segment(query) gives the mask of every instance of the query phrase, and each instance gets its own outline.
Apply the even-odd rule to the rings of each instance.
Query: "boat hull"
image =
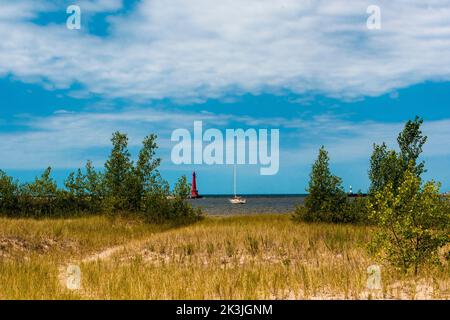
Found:
[[[246,204],[246,199],[234,198],[233,199],[229,199],[230,203],[233,204]]]

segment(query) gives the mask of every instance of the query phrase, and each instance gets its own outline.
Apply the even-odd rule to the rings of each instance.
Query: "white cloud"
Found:
[[[35,18],[38,12],[46,11],[51,9],[51,5],[49,3],[41,1],[42,2],[36,2],[33,4],[29,1],[18,0],[16,1],[1,0],[0,3],[1,7],[0,12],[0,21],[12,23],[16,21],[27,19]]]
[[[158,133],[158,143],[162,149],[167,151],[170,146],[170,133],[177,128],[190,128],[195,120],[205,120],[209,125],[222,126],[230,120],[230,115],[215,115],[204,113],[187,113],[178,111],[166,112],[148,109],[130,109],[126,111],[118,112],[77,113],[58,110],[53,115],[45,117],[26,117],[18,118],[15,122],[21,129],[20,131],[0,133],[0,147],[3,154],[9,157],[0,157],[0,168],[15,169],[29,169],[42,168],[49,165],[56,168],[71,168],[79,166],[87,159],[91,159],[98,165],[102,165],[110,146],[111,134],[116,131],[128,133],[130,148],[138,147],[145,136],[151,133]]]
[[[403,129],[404,123],[383,123],[371,121],[357,122],[351,122],[332,117],[316,117],[314,121],[302,122],[300,119],[297,124],[291,122],[290,126],[297,129],[291,138],[293,139],[297,138],[298,142],[296,146],[291,146],[287,149],[283,151],[282,158],[285,164],[311,164],[317,156],[318,150],[323,144],[329,152],[333,163],[350,163],[363,160],[368,162],[372,151],[373,143],[380,144],[385,141],[389,148],[398,149],[397,140],[398,133]],[[430,158],[450,155],[450,146],[447,141],[450,141],[450,119],[442,119],[444,120],[428,121],[425,122],[422,130],[424,135],[428,136],[428,140],[424,147],[423,156]]]
[[[317,92],[340,98],[351,98],[378,95],[428,80],[450,80],[450,2],[446,0],[399,0],[395,1],[327,0],[308,1],[286,0],[230,0],[226,1],[194,0],[142,0],[131,14],[110,17],[110,36],[99,37],[86,33],[66,30],[64,25],[39,26],[28,21],[38,11],[55,10],[54,1],[42,1],[36,8],[35,1],[1,1],[0,26],[0,75],[11,74],[22,81],[41,82],[47,87],[66,88],[75,82],[84,85],[86,92],[112,98],[117,97],[141,100],[168,98],[196,101],[209,98],[220,98],[231,94],[273,92],[288,90],[296,93]],[[81,1],[82,11],[115,11],[121,7],[122,1]],[[367,6],[376,3],[381,6],[382,30],[366,30]],[[44,4],[53,4],[53,9],[45,8]],[[24,5],[29,5],[30,11],[24,10]]]
[[[172,131],[179,128],[185,128],[192,132],[194,121],[202,120],[204,128],[218,128],[219,130],[243,128],[280,128],[280,160],[281,168],[295,166],[310,165],[316,157],[318,149],[321,145],[325,145],[330,154],[333,163],[350,163],[369,160],[373,143],[380,143],[384,141],[393,149],[396,145],[396,138],[404,123],[383,123],[371,121],[354,122],[330,115],[317,116],[312,119],[262,118],[245,117],[228,114],[195,113],[177,110],[167,111],[145,108],[136,108],[118,112],[111,111],[95,112],[69,112],[60,110],[47,117],[38,117],[18,118],[15,123],[20,131],[0,133],[0,148],[5,156],[0,158],[0,168],[13,169],[37,169],[50,165],[56,168],[70,168],[81,166],[85,160],[90,159],[98,166],[102,166],[109,151],[111,133],[118,130],[129,134],[131,149],[138,147],[143,137],[151,133],[157,133],[162,156],[166,167],[171,165],[169,156],[171,148],[174,144],[170,140]],[[429,137],[423,154],[428,157],[450,157],[450,119],[435,121],[426,121],[423,128],[423,133]]]
[[[97,13],[107,11],[116,11],[122,8],[123,6],[123,1],[121,0],[82,0],[74,2],[81,7],[84,12],[84,10],[90,13]]]

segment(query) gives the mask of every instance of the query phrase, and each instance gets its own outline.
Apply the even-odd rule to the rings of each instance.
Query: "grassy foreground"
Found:
[[[367,253],[365,247],[370,238],[370,227],[361,226],[293,223],[287,215],[249,215],[228,217],[209,217],[196,224],[179,228],[150,225],[128,219],[111,219],[99,216],[60,220],[0,219],[0,299],[366,299],[370,298],[393,299],[450,299],[450,265],[429,266],[422,269],[417,277],[403,275],[385,265],[381,268],[382,290],[367,289],[367,267],[375,263]],[[68,264],[78,264],[81,270],[81,290],[70,290],[65,286],[66,269]]]

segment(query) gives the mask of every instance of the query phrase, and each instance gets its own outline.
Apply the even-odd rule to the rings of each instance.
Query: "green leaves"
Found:
[[[83,213],[96,213],[105,211],[112,214],[119,212],[131,212],[144,217],[147,221],[160,222],[189,223],[197,220],[201,217],[201,212],[192,208],[186,200],[190,190],[186,177],[181,177],[174,189],[174,200],[170,195],[170,189],[168,183],[160,175],[157,169],[161,163],[161,159],[155,157],[158,146],[156,142],[157,136],[153,134],[145,137],[135,165],[131,159],[131,155],[128,149],[128,138],[126,134],[115,132],[111,140],[113,146],[109,157],[105,164],[105,172],[96,171],[91,161],[87,162],[84,170],[79,169],[75,172],[71,172],[65,181],[65,189],[59,189],[56,183],[51,177],[51,167],[47,168],[41,176],[32,183],[20,185],[0,170],[0,214],[5,214],[9,216],[21,216],[44,217],[66,216]]]
[[[190,186],[185,175],[178,179],[171,196],[167,184],[161,184],[161,187],[155,188],[148,196],[145,201],[145,209],[143,213],[144,218],[150,222],[165,223],[178,224],[176,225],[191,223],[197,221],[202,218],[202,213],[200,209],[194,209],[187,201],[190,191]]]
[[[113,145],[110,156],[109,157],[105,164],[105,180],[108,196],[112,196],[118,200],[116,204],[120,207],[123,203],[123,199],[127,198],[129,189],[127,188],[130,184],[133,172],[133,163],[131,160],[131,156],[128,150],[128,136],[119,132],[115,132],[112,137],[111,141]],[[114,205],[114,209],[122,209],[120,208],[116,208]]]
[[[115,132],[111,140],[113,147],[109,158],[105,164],[105,175],[106,195],[109,199],[111,205],[110,209],[114,211],[128,210],[133,211],[140,211],[143,204],[143,200],[154,186],[159,180],[157,178],[159,174],[157,170],[161,160],[154,158],[157,148],[156,139],[156,135],[152,134],[146,137],[143,142],[143,146],[139,153],[136,167],[131,159],[131,155],[128,149],[128,136],[119,132]]]
[[[6,173],[0,170],[0,213],[7,213],[14,212],[17,205],[17,199],[19,192],[19,184],[10,177],[6,175]]]
[[[187,181],[186,175],[185,177],[183,174],[183,176],[179,178],[174,188],[174,189],[173,193],[176,198],[185,199],[187,199],[190,193],[190,185]]]
[[[339,222],[345,222],[345,209],[347,197],[342,186],[342,180],[338,177],[332,174],[329,167],[329,157],[327,152],[323,146],[321,146],[318,157],[312,168],[309,184],[307,191],[309,193],[305,200],[305,204],[306,210],[301,208],[296,211],[298,216],[301,220],[312,221]]]
[[[388,150],[385,144],[374,146],[369,174],[371,181],[369,210],[371,219],[379,226],[379,230],[373,240],[371,248],[394,265],[406,272],[413,267],[416,274],[420,265],[432,260],[436,260],[438,249],[449,241],[450,214],[448,208],[448,200],[442,198],[439,194],[440,185],[432,181],[426,183],[422,186],[421,175],[425,170],[423,162],[418,163],[418,159],[427,140],[420,129],[424,121],[417,116],[413,121],[408,121],[397,139],[400,151]]]
[[[417,164],[417,160],[422,152],[423,145],[427,142],[427,137],[422,135],[420,128],[423,123],[423,119],[416,116],[414,121],[409,120],[405,125],[404,129],[399,135],[397,139],[398,144],[400,149],[400,155],[403,162],[403,169],[406,170],[411,161],[414,165],[414,173],[418,176],[425,172],[423,162]]]
[[[417,163],[419,157],[422,152],[423,145],[427,142],[427,137],[422,135],[420,128],[424,121],[416,116],[415,120],[406,122],[403,130],[398,136],[397,141],[399,146],[400,152],[388,149],[384,142],[380,145],[374,144],[370,164],[369,177],[371,181],[370,193],[374,193],[384,189],[391,182],[395,191],[397,190],[403,178],[403,174],[407,170],[409,165],[412,164],[412,171],[419,177],[425,171],[424,166],[424,162]]]
[[[161,158],[155,158],[157,147],[156,141],[157,136],[152,134],[144,138],[135,166],[128,150],[128,140],[127,135],[116,132],[112,138],[113,148],[110,156],[105,165],[105,183],[107,187],[107,199],[108,209],[114,211],[128,211],[135,212],[143,216],[146,221],[153,222],[187,223],[198,220],[201,216],[199,211],[192,208],[186,201],[190,192],[190,187],[185,176],[181,177],[175,185],[172,199],[168,184],[160,175],[157,169],[161,162]]]
[[[48,167],[43,173],[40,178],[36,177],[35,181],[32,183],[26,184],[24,188],[23,188],[25,192],[32,196],[37,197],[52,197],[56,196],[57,190],[58,190],[56,182],[51,178],[51,167]]]
[[[420,265],[431,260],[436,260],[438,249],[450,241],[449,237],[450,231],[450,214],[446,207],[449,201],[442,198],[439,193],[439,184],[432,181],[421,186],[421,180],[416,174],[414,167],[411,163],[400,185],[396,189],[391,182],[382,190],[375,193],[373,198],[369,205],[371,213],[370,217],[375,221],[379,228],[372,244],[372,248],[392,264],[400,268],[405,272],[412,268],[416,273]]]

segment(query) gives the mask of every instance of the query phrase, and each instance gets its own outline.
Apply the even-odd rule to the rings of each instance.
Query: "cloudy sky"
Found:
[[[170,158],[172,130],[180,128],[192,129],[194,120],[202,120],[205,128],[216,128],[223,131],[228,128],[280,129],[280,170],[276,176],[259,176],[259,166],[246,165],[238,167],[240,193],[304,193],[310,168],[320,146],[324,144],[330,152],[333,171],[344,179],[344,186],[365,191],[368,185],[367,172],[372,143],[385,141],[392,148],[404,122],[417,114],[425,119],[424,132],[429,138],[424,154],[428,170],[426,176],[443,182],[443,192],[450,189],[450,0],[444,0],[170,0],[93,0],[75,1],[53,0],[0,0],[0,168],[22,180],[31,179],[48,165],[52,165],[57,180],[62,181],[69,170],[81,166],[89,158],[100,168],[108,155],[111,132],[119,130],[129,133],[131,150],[135,154],[143,137],[152,132],[158,133],[163,174],[171,183],[179,175],[198,171],[200,191],[204,193],[231,193],[232,166],[174,165]],[[70,30],[66,27],[67,7],[75,3],[81,7],[81,30]],[[381,29],[367,29],[367,9],[372,4],[381,8]]]

